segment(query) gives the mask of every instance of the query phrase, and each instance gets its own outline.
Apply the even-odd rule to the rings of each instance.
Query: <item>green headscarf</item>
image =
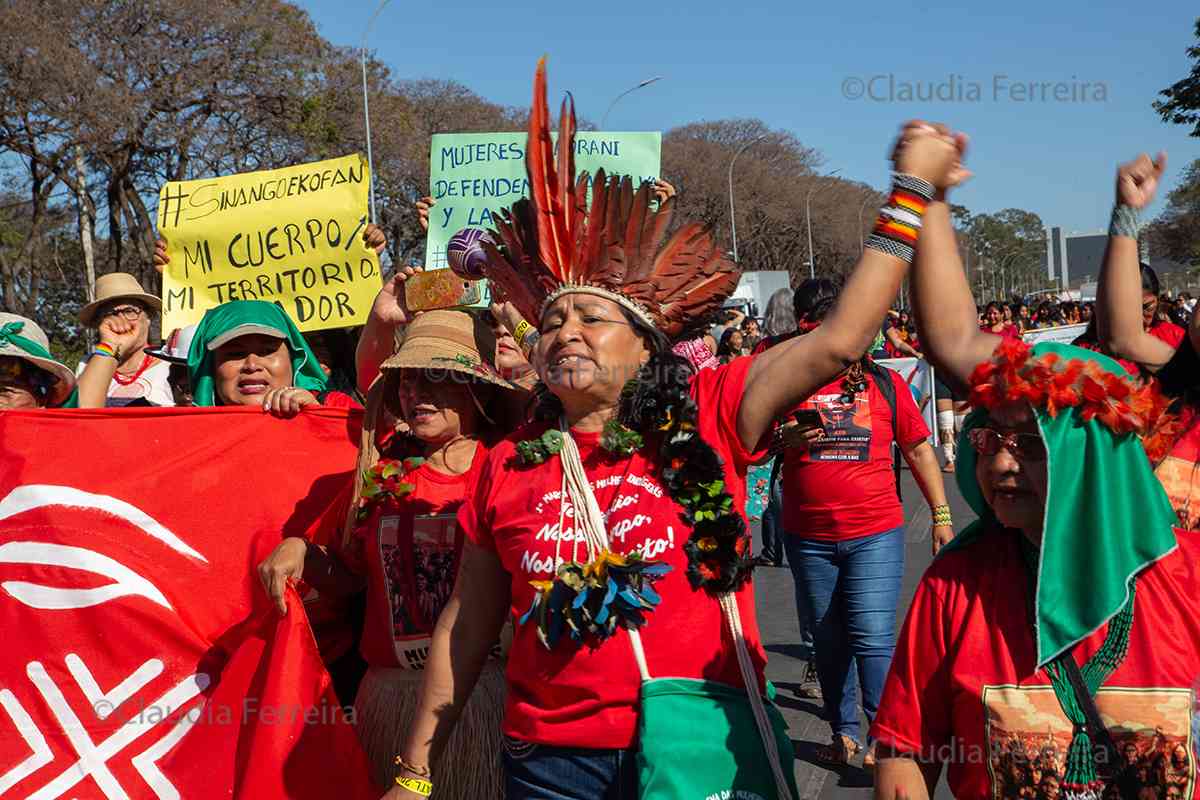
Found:
[[[1044,406],[1033,409],[1047,452],[1047,498],[1035,596],[1035,631],[1037,663],[1040,668],[1104,625],[1127,604],[1136,574],[1177,547],[1173,526],[1178,520],[1136,434],[1117,434],[1098,419],[1084,420],[1079,407],[1063,407],[1052,417]],[[989,422],[987,410],[980,407],[967,417],[959,442],[956,476],[963,496],[980,517],[943,549],[942,553],[966,546],[996,524],[976,479],[976,453],[967,440],[970,431]],[[1112,375],[1127,377],[1116,361],[1092,351],[1056,343],[1044,343],[1033,346],[1034,358],[1054,353],[1061,359],[1091,362]]]
[[[291,355],[292,376],[291,385],[314,392],[325,391],[326,378],[315,357],[290,317],[275,304],[263,301],[231,301],[208,310],[199,324],[189,350],[188,365],[195,406],[218,406],[214,386],[214,353],[208,349],[208,344],[223,334],[243,325],[260,325],[283,333]]]

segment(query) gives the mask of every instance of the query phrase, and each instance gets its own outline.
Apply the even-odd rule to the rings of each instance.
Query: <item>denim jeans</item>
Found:
[[[506,800],[636,800],[638,794],[636,754],[631,750],[562,747],[531,743],[505,736],[503,757]]]
[[[784,557],[784,540],[786,535],[782,528],[781,522],[782,510],[782,479],[777,479],[770,488],[769,499],[767,506],[763,513],[761,525],[763,544],[762,553],[771,553],[776,564],[782,564]]]
[[[792,534],[785,535],[789,563],[796,581],[798,611],[811,615],[816,661],[826,715],[835,734],[847,735],[859,742],[859,717],[854,688],[855,668],[862,695],[862,707],[869,723],[874,720],[894,649],[895,624],[905,553],[904,527],[836,543],[805,538]]]

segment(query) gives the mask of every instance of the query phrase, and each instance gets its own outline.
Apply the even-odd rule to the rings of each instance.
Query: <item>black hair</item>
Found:
[[[739,328],[727,328],[723,333],[717,349],[716,356],[729,356],[734,355],[732,348],[732,340],[734,335],[741,332]]]
[[[1152,294],[1157,298],[1160,293],[1160,283],[1155,270],[1146,261],[1139,264],[1140,269],[1142,290],[1143,294]]]
[[[622,307],[623,315],[651,352],[648,360],[622,389],[617,414],[618,423],[641,435],[644,445],[654,450],[662,483],[670,497],[682,507],[681,520],[693,530],[684,546],[689,558],[688,578],[693,588],[719,592],[737,590],[748,580],[757,560],[750,552],[747,529],[741,514],[732,508],[732,499],[725,490],[721,456],[698,433],[698,407],[691,395],[691,380],[696,371],[687,359],[674,353],[666,336]],[[541,382],[535,390],[539,398],[535,417],[554,424],[562,413],[562,404]],[[702,515],[692,515],[698,503],[719,505],[723,496],[728,509],[718,512],[705,510]],[[696,497],[707,493],[707,499]]]
[[[827,278],[815,278],[802,281],[795,291],[793,297],[793,306],[797,323],[804,321],[811,322],[820,322],[835,304],[842,287],[840,281]]]

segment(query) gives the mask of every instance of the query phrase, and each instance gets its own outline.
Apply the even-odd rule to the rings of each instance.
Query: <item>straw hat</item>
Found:
[[[95,283],[95,300],[84,306],[79,313],[79,319],[85,326],[94,327],[96,313],[103,304],[116,300],[123,299],[135,300],[145,304],[157,313],[161,311],[161,300],[156,296],[146,293],[136,278],[131,273],[115,272],[100,276]]]
[[[48,406],[58,406],[70,395],[75,385],[75,375],[68,367],[50,357],[48,338],[39,326],[30,319],[9,313],[0,312],[0,356],[16,357],[27,361],[57,378],[55,384],[47,400]]]
[[[406,328],[403,341],[396,352],[381,365],[384,370],[399,369],[450,370],[508,389],[514,389],[513,385],[501,376],[494,364],[496,341],[492,329],[479,317],[462,311],[434,310],[419,314]]]

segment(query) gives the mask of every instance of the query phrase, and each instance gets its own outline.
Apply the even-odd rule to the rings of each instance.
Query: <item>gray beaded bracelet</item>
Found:
[[[1109,236],[1118,236],[1131,238],[1136,240],[1139,236],[1140,226],[1140,210],[1123,203],[1117,203],[1113,208],[1109,230]]]

